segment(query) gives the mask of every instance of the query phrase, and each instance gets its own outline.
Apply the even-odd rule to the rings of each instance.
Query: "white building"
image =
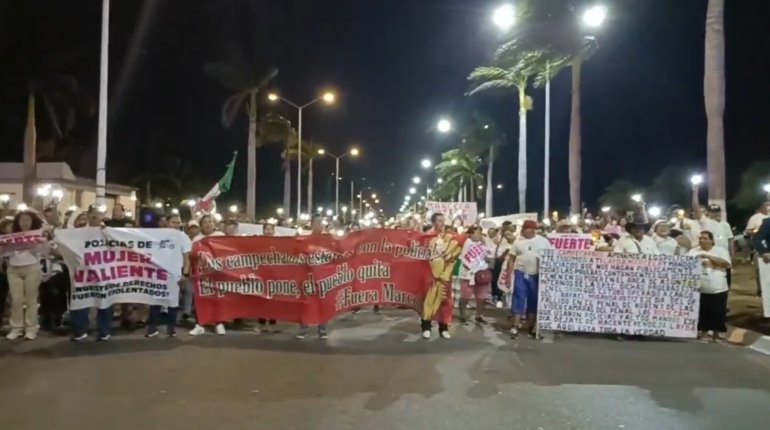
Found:
[[[57,201],[61,212],[72,207],[77,207],[84,210],[96,202],[96,184],[94,179],[83,178],[75,176],[69,166],[63,162],[38,162],[37,167],[37,183],[38,197],[43,199],[45,206]],[[14,209],[22,202],[23,190],[23,163],[0,163],[0,197],[9,200],[7,204],[9,208]],[[116,203],[122,204],[126,210],[136,214],[136,188],[127,186],[107,183],[105,189],[105,203],[108,215]]]

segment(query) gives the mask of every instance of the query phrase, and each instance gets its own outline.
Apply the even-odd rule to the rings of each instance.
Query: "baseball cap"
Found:
[[[198,221],[196,220],[191,220],[187,223],[187,227],[200,227],[200,225]]]
[[[721,206],[717,204],[711,204],[708,206],[708,210],[711,212],[721,212]]]

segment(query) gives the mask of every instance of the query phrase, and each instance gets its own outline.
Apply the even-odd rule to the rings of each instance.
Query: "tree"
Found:
[[[648,192],[650,196],[644,196],[648,202],[668,205],[677,204],[685,207],[689,207],[692,198],[689,177],[696,169],[685,166],[677,165],[665,166],[656,176],[653,180]]]
[[[496,54],[497,61],[509,61],[514,58],[530,63],[519,66],[529,69],[535,76],[536,85],[549,81],[562,69],[568,65],[572,67],[572,101],[571,105],[568,172],[570,185],[570,208],[572,213],[579,213],[581,209],[582,130],[581,107],[582,98],[581,89],[581,80],[582,64],[599,48],[596,38],[586,34],[575,15],[571,2],[562,0],[539,0],[538,2],[530,1],[524,3],[524,23],[515,27],[513,32],[508,36],[509,40],[500,46]]]
[[[222,62],[205,64],[204,71],[214,78],[224,87],[234,92],[226,100],[222,107],[222,122],[227,129],[232,125],[239,110],[244,106],[248,116],[249,124],[247,173],[247,214],[249,218],[255,219],[257,170],[256,153],[258,146],[258,113],[257,109],[258,93],[271,81],[277,76],[278,70],[271,66],[265,74],[258,71],[262,68],[257,66],[256,61],[248,61],[242,51],[232,48],[227,48],[225,58]]]
[[[494,208],[493,202],[494,192],[493,176],[494,170],[494,163],[497,150],[506,141],[506,137],[498,128],[495,122],[490,118],[480,113],[474,113],[472,116],[473,121],[464,136],[463,142],[463,147],[473,155],[480,155],[487,154],[487,165],[485,205],[485,212],[488,217],[493,216]]]
[[[704,98],[707,121],[707,155],[709,202],[719,204],[722,208],[724,217],[726,193],[724,139],[723,117],[725,106],[725,65],[724,14],[724,0],[709,0],[706,15],[706,25],[704,71]]]
[[[532,71],[517,59],[509,61],[498,62],[498,65],[477,67],[467,78],[476,85],[467,95],[472,95],[481,91],[496,88],[514,88],[518,91],[519,105],[519,137],[518,160],[518,174],[519,212],[526,212],[527,170],[527,112],[532,109],[532,99],[526,93],[528,82]]]
[[[629,181],[620,179],[615,181],[608,186],[598,200],[602,206],[609,206],[619,212],[633,210],[634,206],[631,196],[636,193],[644,193],[644,188],[635,185]]]
[[[741,177],[739,188],[731,202],[737,208],[743,210],[755,210],[762,202],[767,200],[767,197],[763,191],[763,185],[770,183],[770,162],[766,161],[752,163],[744,172]]]
[[[477,189],[475,185],[483,180],[483,176],[477,172],[481,166],[481,158],[461,149],[452,149],[441,154],[442,161],[436,165],[435,169],[437,173],[437,177],[441,182],[433,192],[433,197],[442,200],[447,200],[452,199],[460,194],[464,187],[470,186],[471,194],[474,201],[478,195]]]

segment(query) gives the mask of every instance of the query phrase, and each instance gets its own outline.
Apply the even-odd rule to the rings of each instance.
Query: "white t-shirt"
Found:
[[[553,245],[544,237],[536,234],[533,238],[527,239],[522,236],[515,240],[511,248],[511,254],[516,256],[514,269],[529,275],[537,275],[539,272],[539,260],[542,255],[544,250],[551,249]]]
[[[9,254],[9,265],[17,267],[23,266],[27,266],[35,264],[39,264],[40,260],[40,256],[29,251],[14,251]]]
[[[617,253],[632,254],[661,254],[661,253],[653,239],[647,235],[643,236],[642,240],[638,241],[629,235],[618,240],[615,245],[613,252]]]
[[[766,218],[770,217],[770,214],[766,215],[758,212],[751,216],[748,222],[746,227],[746,231],[752,233],[759,229],[762,223]]]
[[[713,233],[715,245],[723,248],[729,251],[729,240],[734,238],[730,225],[724,221],[717,221],[703,215],[700,220],[701,231],[708,231]]]
[[[175,240],[176,244],[179,248],[182,253],[190,253],[192,246],[192,242],[188,236],[183,231],[176,230],[176,236]]]
[[[661,254],[666,255],[684,255],[685,252],[680,248],[676,240],[670,236],[665,238],[655,235],[654,238],[657,247]]]
[[[192,243],[194,243],[206,237],[213,236],[224,236],[224,233],[220,231],[214,231],[214,232],[207,236],[201,233],[200,233],[192,239]]]
[[[694,220],[688,218],[684,218],[680,220],[677,220],[671,228],[682,231],[683,235],[688,239],[693,246],[698,243],[698,238],[701,232],[700,223]]]
[[[726,270],[721,268],[707,267],[704,266],[701,278],[701,293],[714,294],[728,291],[728,286],[726,276]],[[726,261],[731,264],[729,252],[725,249],[715,245],[711,250],[707,251],[697,247],[688,252],[687,256],[695,256],[708,255],[719,258]]]

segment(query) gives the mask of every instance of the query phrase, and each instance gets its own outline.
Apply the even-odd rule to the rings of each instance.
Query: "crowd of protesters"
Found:
[[[386,228],[416,230],[446,236],[447,240],[458,240],[459,246],[451,275],[459,287],[455,292],[460,324],[487,324],[484,313],[488,306],[509,308],[511,316],[510,336],[516,338],[521,330],[536,338],[539,260],[544,250],[551,248],[546,233],[589,233],[594,237],[595,250],[625,254],[655,254],[696,256],[702,260],[703,270],[698,328],[700,337],[715,340],[726,331],[727,296],[736,249],[733,230],[722,218],[722,209],[715,205],[704,207],[696,205],[689,211],[673,207],[670,216],[651,221],[641,203],[636,215],[618,217],[606,212],[596,218],[588,214],[564,220],[524,221],[520,223],[507,222],[484,230],[478,225],[461,227],[455,218],[445,225],[445,214],[435,213],[406,214],[396,219],[372,214],[366,218],[364,228]],[[69,275],[65,266],[53,250],[38,255],[27,251],[16,251],[3,257],[0,279],[0,310],[10,306],[8,339],[36,339],[39,329],[55,332],[70,332],[72,341],[82,341],[88,337],[88,309],[68,312]],[[159,336],[158,326],[166,324],[166,336],[175,337],[177,323],[191,326],[190,336],[206,334],[206,328],[195,323],[193,288],[187,256],[193,243],[208,236],[239,235],[239,222],[235,219],[216,220],[212,215],[203,215],[184,223],[178,214],[158,218],[156,226],[180,230],[179,249],[185,255],[180,284],[180,308],[147,307],[125,304],[119,306],[120,325],[127,330],[133,330],[144,324],[148,338]],[[56,228],[67,229],[90,227],[131,227],[135,225],[120,205],[116,205],[109,219],[94,206],[83,212],[67,212],[61,219],[54,209],[48,208],[40,213],[31,210],[23,211],[0,221],[0,234],[42,229],[50,235]],[[748,222],[744,235],[750,239],[758,257],[770,263],[770,202],[764,204]],[[341,236],[363,228],[357,221],[343,225],[320,215],[313,215],[298,234],[333,234]],[[107,341],[111,336],[115,309],[97,309],[97,340]],[[255,333],[277,332],[276,321],[258,319]],[[450,339],[451,308],[449,314],[439,319],[439,336]],[[263,236],[273,236],[282,223],[271,220],[260,222]],[[226,324],[243,325],[242,321],[220,321],[212,329],[218,335],[226,335]],[[431,337],[431,321],[422,321],[422,337]],[[316,332],[321,339],[327,339],[329,331],[326,325],[319,325]],[[301,339],[307,336],[310,327],[300,326],[294,337]],[[471,320],[467,313],[471,303],[475,311]]]

